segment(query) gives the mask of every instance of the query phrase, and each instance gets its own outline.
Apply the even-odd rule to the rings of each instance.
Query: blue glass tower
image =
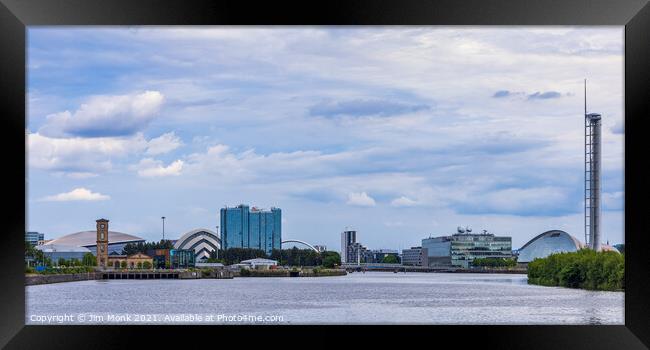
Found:
[[[269,210],[261,210],[254,207],[251,208],[247,205],[242,204],[232,208],[227,207],[221,209],[220,216],[222,240],[224,249],[235,248],[247,248],[264,250],[267,254],[271,254],[273,249],[281,249],[281,210],[278,208],[272,208]]]

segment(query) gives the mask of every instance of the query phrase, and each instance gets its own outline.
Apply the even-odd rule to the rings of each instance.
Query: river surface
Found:
[[[600,292],[554,287],[528,285],[526,275],[500,274],[485,274],[358,272],[346,276],[302,278],[237,278],[229,280],[202,279],[194,280],[130,280],[84,281],[30,286],[26,287],[26,324],[281,324],[624,324],[624,292]]]

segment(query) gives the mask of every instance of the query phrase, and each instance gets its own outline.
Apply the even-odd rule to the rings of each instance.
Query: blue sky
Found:
[[[339,250],[340,233],[346,226],[358,230],[358,239],[369,248],[404,248],[419,245],[422,238],[451,233],[460,225],[513,237],[514,249],[545,230],[562,228],[583,241],[583,78],[588,79],[589,111],[603,114],[603,224],[605,239],[613,243],[623,242],[623,27],[51,27],[28,28],[27,150],[28,154],[28,229],[46,233],[46,239],[93,228],[95,218],[110,218],[112,229],[156,240],[161,238],[161,216],[166,216],[167,237],[176,237],[196,227],[216,228],[220,207],[245,203],[260,207],[276,206],[283,209],[283,238],[300,239]]]

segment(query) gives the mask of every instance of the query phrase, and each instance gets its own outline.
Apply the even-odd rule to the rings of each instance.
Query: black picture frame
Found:
[[[247,347],[254,342],[262,346],[281,346],[285,342],[294,342],[285,346],[304,346],[310,342],[348,347],[347,341],[336,339],[343,335],[358,339],[364,346],[413,346],[545,349],[640,349],[650,347],[650,255],[643,250],[648,244],[648,216],[643,205],[646,199],[645,168],[650,94],[650,4],[643,0],[608,1],[604,0],[559,1],[555,0],[381,0],[277,1],[273,2],[186,0],[161,1],[153,0],[0,0],[0,72],[3,130],[2,142],[4,158],[12,160],[4,167],[5,188],[11,195],[5,198],[3,244],[0,256],[0,301],[2,305],[0,319],[0,345],[11,349],[54,348],[125,348],[142,341],[147,347],[164,346],[173,338],[194,348],[197,342],[207,342],[209,346],[229,346],[228,338]],[[26,26],[41,25],[184,25],[188,24],[310,25],[625,25],[625,228],[626,262],[625,326],[382,326],[376,327],[310,326],[286,327],[256,326],[252,328],[223,326],[25,326],[25,294],[23,260],[25,217],[26,162],[25,141]],[[298,342],[299,335],[308,337]]]

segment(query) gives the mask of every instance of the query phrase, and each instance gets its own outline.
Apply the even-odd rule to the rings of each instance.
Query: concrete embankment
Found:
[[[90,272],[86,273],[64,274],[27,274],[25,277],[25,285],[34,285],[55,283],[68,282],[91,280],[99,279],[98,278],[97,272]]]
[[[157,279],[231,279],[235,276],[231,271],[225,270],[209,270],[204,270],[151,271],[126,271],[116,270],[100,271],[84,273],[64,274],[25,274],[25,285],[34,285],[56,283],[81,281],[90,280],[134,280]]]
[[[338,276],[342,276],[347,275],[346,271],[342,269],[324,269],[315,271],[310,269],[295,271],[282,269],[282,270],[277,269],[275,270],[257,270],[251,269],[243,274],[239,271],[235,271],[235,276],[238,277],[317,277]]]

